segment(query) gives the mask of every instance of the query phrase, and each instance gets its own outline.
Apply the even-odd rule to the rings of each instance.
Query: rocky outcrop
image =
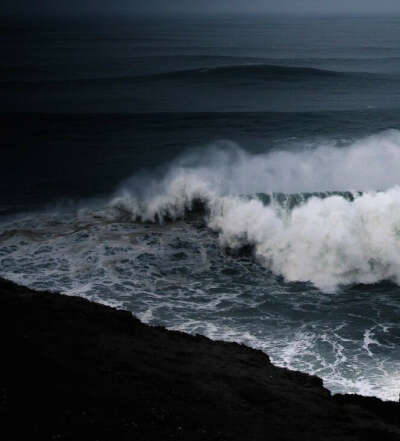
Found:
[[[216,342],[200,336],[193,336],[143,324],[128,312],[117,310],[79,298],[50,293],[39,293],[0,279],[0,348],[1,352],[0,393],[0,437],[3,441],[36,439],[40,440],[101,441],[136,440],[214,440],[400,440],[400,405],[371,398],[341,395],[332,397],[318,377],[274,367],[266,354],[235,343]]]

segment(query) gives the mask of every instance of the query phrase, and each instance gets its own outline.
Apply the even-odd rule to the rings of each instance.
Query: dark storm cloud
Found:
[[[144,13],[149,14],[166,13],[170,14],[181,13],[212,13],[216,12],[237,13],[246,12],[255,13],[259,12],[266,13],[333,13],[337,14],[348,13],[377,13],[400,12],[400,0],[394,0],[272,0],[164,0],[18,0],[3,0],[1,10],[5,13],[16,15],[50,15],[105,14],[132,15]]]

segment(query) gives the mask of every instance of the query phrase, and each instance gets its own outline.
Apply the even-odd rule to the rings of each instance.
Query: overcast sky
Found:
[[[237,13],[254,12],[271,13],[317,13],[342,14],[353,13],[357,14],[374,13],[378,14],[395,13],[400,14],[400,0],[2,0],[1,12],[14,15],[77,15],[81,14],[106,15],[110,14],[127,15],[166,13],[170,14],[187,13],[212,13],[216,12]]]

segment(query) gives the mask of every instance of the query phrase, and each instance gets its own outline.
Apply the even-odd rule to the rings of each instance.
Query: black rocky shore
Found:
[[[1,441],[22,440],[118,441],[123,440],[196,440],[212,441],[235,440],[400,440],[400,404],[352,395],[331,395],[318,377],[275,367],[266,354],[239,344],[212,341],[204,337],[189,335],[143,324],[129,313],[87,301],[81,298],[34,291],[0,279],[1,342],[0,395],[0,437]]]

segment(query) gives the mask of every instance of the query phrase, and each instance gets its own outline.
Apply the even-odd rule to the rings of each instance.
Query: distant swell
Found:
[[[216,67],[207,67],[196,69],[164,73],[151,75],[152,78],[212,78],[242,78],[240,77],[262,78],[266,80],[271,80],[275,79],[279,81],[283,81],[287,79],[298,79],[322,77],[341,77],[358,74],[339,72],[306,67],[291,67],[275,65],[257,64],[246,64],[244,65],[235,65]]]
[[[340,72],[329,70],[306,67],[292,67],[276,65],[260,64],[244,64],[221,66],[205,66],[201,68],[154,73],[143,75],[103,76],[62,79],[34,80],[29,79],[14,81],[0,81],[0,84],[6,84],[16,86],[27,86],[31,85],[42,86],[54,84],[73,84],[77,85],[104,84],[131,83],[163,80],[206,81],[233,80],[239,80],[248,79],[268,81],[300,81],[337,78],[335,79],[358,78],[384,78],[388,75],[381,74],[360,72]]]

